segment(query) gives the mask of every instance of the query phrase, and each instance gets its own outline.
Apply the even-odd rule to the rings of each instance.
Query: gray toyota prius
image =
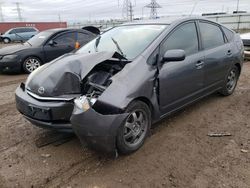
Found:
[[[17,108],[32,124],[45,128],[49,128],[64,131],[74,131],[81,141],[88,144],[92,148],[102,152],[128,154],[137,150],[142,146],[149,132],[151,125],[182,108],[210,94],[217,92],[224,96],[231,95],[234,91],[241,72],[243,59],[243,44],[239,35],[222,25],[202,18],[185,18],[170,23],[164,20],[137,22],[120,25],[100,35],[75,52],[58,58],[49,63],[42,66],[30,74],[26,82],[21,84],[16,91],[16,102]]]

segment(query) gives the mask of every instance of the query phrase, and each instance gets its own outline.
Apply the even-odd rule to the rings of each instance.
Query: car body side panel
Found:
[[[157,68],[147,64],[145,59],[141,56],[134,61],[128,64],[124,67],[122,71],[121,71],[112,78],[112,83],[102,94],[97,100],[107,104],[124,110],[128,105],[132,101],[137,98],[143,97],[150,101],[155,111],[159,113],[159,108],[157,96],[156,78],[157,74]],[[126,76],[129,74],[131,76]]]

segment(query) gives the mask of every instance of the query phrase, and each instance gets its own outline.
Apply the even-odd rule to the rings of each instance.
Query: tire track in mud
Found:
[[[20,84],[20,83],[25,81],[27,79],[22,79],[20,80],[13,80],[4,82],[0,82],[0,87],[8,86],[14,84]]]
[[[109,159],[107,159],[102,157],[102,159],[99,159],[94,152],[89,152],[91,153],[87,154],[85,158],[70,165],[67,168],[61,169],[59,171],[56,175],[50,178],[45,184],[39,185],[37,186],[54,187],[61,187],[65,186],[69,182],[76,176],[80,173],[84,176],[85,175],[89,172],[95,171],[102,166],[103,163]],[[86,151],[87,149],[85,148],[84,150]]]

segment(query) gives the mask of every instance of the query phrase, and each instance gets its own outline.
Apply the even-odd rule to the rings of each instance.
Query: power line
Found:
[[[155,1],[157,0],[151,0],[151,3],[145,6],[146,8],[150,8],[151,9],[150,18],[152,19],[156,19],[157,17],[157,9],[159,8],[163,8]]]
[[[1,22],[4,22],[4,17],[2,7],[3,2],[0,1],[0,18]]]
[[[124,18],[131,21],[133,20],[133,15],[134,17],[133,12],[134,12],[133,8],[136,4],[136,0],[135,3],[134,5],[133,5],[130,0],[124,0],[123,5],[122,12],[123,18]]]
[[[21,12],[22,11],[20,7],[20,2],[15,2],[16,6],[16,9],[15,9],[17,12],[19,21],[22,22],[23,20]]]

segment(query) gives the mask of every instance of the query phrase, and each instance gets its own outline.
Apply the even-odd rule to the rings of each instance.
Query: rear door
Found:
[[[29,37],[28,28],[20,28],[19,31],[19,33],[17,33],[19,36],[21,41],[22,40],[28,40],[29,39],[28,35]]]
[[[25,36],[26,40],[30,39],[32,37],[36,34],[36,30],[33,28],[24,28],[26,29]]]
[[[163,64],[159,72],[159,101],[162,113],[164,114],[176,109],[197,98],[200,94],[203,88],[204,76],[204,54],[199,49],[199,44],[197,28],[195,22],[188,22],[179,26],[169,35],[165,41],[161,45],[160,54],[161,58],[167,50],[174,49],[183,49],[186,54],[185,60],[177,62],[167,62]]]
[[[62,33],[52,38],[51,40],[53,40],[54,44],[52,45],[49,44],[49,40],[44,46],[44,51],[46,62],[48,62],[66,53],[68,53],[74,50],[75,48],[75,44],[76,40],[75,37],[75,33],[71,32],[66,32],[68,33]]]
[[[214,23],[206,21],[199,21],[199,26],[201,38],[202,46],[205,56],[205,63],[204,67],[205,73],[205,81],[204,83],[207,89],[212,91],[212,90],[216,89],[221,85],[225,78],[225,76],[230,67],[231,63],[233,60],[232,49],[233,51],[231,44],[227,40],[220,26]]]

